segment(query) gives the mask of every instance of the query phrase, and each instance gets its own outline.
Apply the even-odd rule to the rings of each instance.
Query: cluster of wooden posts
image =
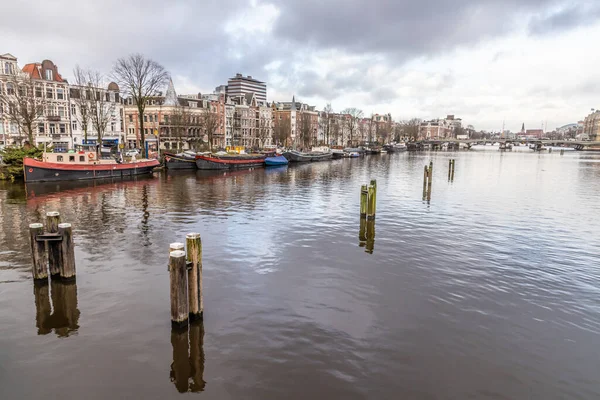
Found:
[[[360,217],[359,240],[359,247],[366,247],[366,252],[372,254],[374,249],[375,227],[376,204],[377,186],[376,180],[371,180],[369,185],[362,185],[360,193]]]
[[[56,279],[64,281],[74,281],[76,277],[76,271],[72,227],[70,223],[60,223],[60,212],[46,212],[46,232],[42,223],[34,223],[29,225],[31,250],[32,254],[32,269],[33,277],[35,282],[47,282],[49,274],[52,280]]]
[[[186,235],[186,251],[184,251],[184,244],[179,242],[170,244],[169,255],[169,263],[168,268],[170,276],[171,321],[173,326],[182,328],[187,326],[189,320],[193,321],[202,319],[203,313],[202,278],[202,247],[201,238],[199,233],[191,233]]]
[[[450,159],[449,162],[448,179],[449,181],[453,181],[454,179],[455,161],[455,159]]]

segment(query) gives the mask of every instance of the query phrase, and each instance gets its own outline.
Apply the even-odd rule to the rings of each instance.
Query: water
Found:
[[[212,399],[304,399],[308,398],[383,399],[413,398],[418,399],[596,399],[600,397],[600,212],[600,156],[585,154],[441,153],[384,155],[275,169],[226,173],[161,173],[150,179],[113,183],[0,185],[0,399],[45,398],[179,398],[183,392]],[[168,293],[167,250],[170,242],[180,241],[191,231],[201,232],[204,246],[205,322],[188,335],[171,331]],[[63,220],[75,226],[77,285],[35,288],[31,279],[27,225],[41,220],[49,210],[60,210]],[[359,189],[372,178],[378,181],[378,206],[372,255],[359,245]],[[422,201],[423,165],[434,160],[432,201]],[[454,182],[448,182],[448,157],[457,159]]]

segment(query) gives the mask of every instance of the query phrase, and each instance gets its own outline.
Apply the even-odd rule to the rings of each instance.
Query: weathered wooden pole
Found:
[[[173,360],[171,367],[170,377],[175,386],[180,393],[184,393],[188,392],[190,375],[191,369],[189,357],[189,351],[188,330],[184,327],[179,327],[173,326],[171,332],[171,340],[173,355]],[[185,261],[185,257],[181,258]]]
[[[171,243],[169,247],[169,253],[173,251],[180,250],[184,251],[184,243],[178,242],[173,242],[175,243]]]
[[[60,274],[61,255],[60,246],[60,242],[56,241],[48,241],[48,261],[50,273],[51,277],[59,276]],[[47,233],[58,233],[58,226],[60,223],[60,212],[46,212],[46,229]]]
[[[372,208],[373,219],[375,217],[376,213],[376,207],[377,201],[376,203],[377,193],[377,183],[375,179],[374,179],[370,181],[370,186],[374,187],[373,188]]]
[[[449,159],[448,177],[448,181],[449,180],[451,179],[452,165],[452,159]]]
[[[34,223],[29,225],[31,250],[32,256],[32,270],[34,282],[47,282],[48,274],[47,259],[45,242],[36,240],[37,236],[43,234],[44,230],[43,224],[39,223]]]
[[[199,233],[190,233],[186,235],[187,255],[187,261],[191,263],[191,268],[188,269],[188,287],[189,309],[189,316],[191,321],[197,320],[202,318],[203,314],[202,287],[202,248],[201,237]]]
[[[423,191],[423,200],[425,200],[427,195],[427,190],[428,172],[428,168],[426,164],[424,167],[424,172]]]
[[[428,177],[427,196],[427,201],[429,201],[431,200],[432,182],[432,168],[433,164],[431,161],[430,164],[428,172]]]
[[[204,328],[202,321],[195,321],[190,326],[189,332],[190,352],[190,363],[191,369],[190,373],[192,381],[190,385],[190,392],[200,392],[204,390],[206,384],[203,378],[205,357],[203,348]]]
[[[177,250],[170,252],[169,257],[170,288],[171,318],[172,326],[179,327],[185,327],[188,323],[188,314],[189,310],[187,292],[187,274],[185,252],[181,250]]]
[[[368,193],[368,189],[366,184],[361,186],[360,199],[360,217],[365,218],[367,214]]]
[[[452,168],[451,179],[453,182],[455,170],[455,159],[452,159]]]
[[[368,194],[367,215],[367,220],[371,220],[375,218],[375,199],[376,201],[375,192],[375,187],[371,185],[369,185],[368,190]]]
[[[61,262],[59,266],[60,279],[67,281],[74,281],[76,277],[76,270],[73,238],[72,231],[72,227],[70,223],[62,223],[58,225],[58,231],[63,240],[60,243]]]

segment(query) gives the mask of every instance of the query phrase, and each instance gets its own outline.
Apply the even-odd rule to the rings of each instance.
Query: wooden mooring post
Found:
[[[202,285],[202,248],[201,237],[199,233],[190,233],[186,235],[187,255],[187,261],[190,265],[188,269],[188,287],[189,309],[189,317],[191,321],[197,320],[202,318],[203,312]]]
[[[187,291],[188,289],[187,278],[186,255],[184,251],[180,250],[170,251],[169,258],[170,291],[171,311],[171,318],[172,326],[177,327],[185,327],[188,323],[188,316],[189,312]]]
[[[454,179],[455,167],[455,159],[452,159],[451,177],[451,181],[455,180]]]
[[[368,188],[367,214],[367,220],[371,220],[375,219],[376,213],[376,197],[377,187],[376,180],[371,180],[370,184]]]
[[[428,171],[428,167],[426,164],[424,167],[424,171],[423,190],[423,200],[425,200],[427,196],[427,191],[428,175],[429,177]]]
[[[367,185],[363,185],[361,186],[360,197],[360,214],[361,218],[366,218],[367,214],[368,193],[368,189]]]
[[[431,160],[430,165],[428,171],[428,175],[427,194],[427,201],[429,201],[431,200],[432,182],[432,173],[433,163]]]
[[[56,212],[47,212],[46,217],[46,233],[42,223],[29,224],[31,250],[32,256],[32,274],[35,282],[40,283],[46,282],[49,274],[52,279],[59,279],[67,281],[74,281],[76,276],[76,271],[73,236],[71,223],[60,223],[60,213]]]
[[[60,244],[58,241],[47,241],[48,257],[48,261],[50,273],[52,277],[60,275],[60,265],[61,261]],[[47,233],[52,234],[58,234],[58,226],[60,223],[60,212],[46,212],[46,229]]]
[[[35,282],[47,282],[48,276],[46,245],[44,241],[37,241],[36,239],[38,235],[42,235],[44,231],[43,224],[39,223],[34,223],[29,225],[32,260],[33,265],[32,269],[33,277]]]

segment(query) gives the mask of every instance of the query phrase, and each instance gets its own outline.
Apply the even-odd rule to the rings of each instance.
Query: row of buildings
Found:
[[[288,102],[267,101],[267,84],[250,76],[236,75],[209,94],[178,95],[171,80],[165,91],[148,98],[143,117],[145,143],[141,143],[141,123],[137,109],[130,98],[123,96],[119,87],[114,81],[95,86],[90,94],[90,85],[71,83],[61,75],[57,66],[50,60],[18,66],[17,58],[7,53],[0,56],[0,98],[8,101],[0,101],[0,145],[23,144],[30,136],[20,120],[11,115],[15,103],[8,100],[18,97],[25,81],[31,82],[27,105],[39,111],[29,119],[35,145],[52,145],[56,151],[64,151],[81,144],[97,144],[99,130],[103,145],[119,145],[123,148],[138,148],[144,145],[151,151],[158,149],[185,149],[240,147],[265,147],[275,145],[293,145],[304,148],[320,145],[356,145],[360,143],[390,140],[395,127],[390,114],[363,117],[360,113],[336,113],[318,110],[313,106],[292,99]],[[84,105],[90,103],[107,116],[105,127],[98,127],[91,121]]]

